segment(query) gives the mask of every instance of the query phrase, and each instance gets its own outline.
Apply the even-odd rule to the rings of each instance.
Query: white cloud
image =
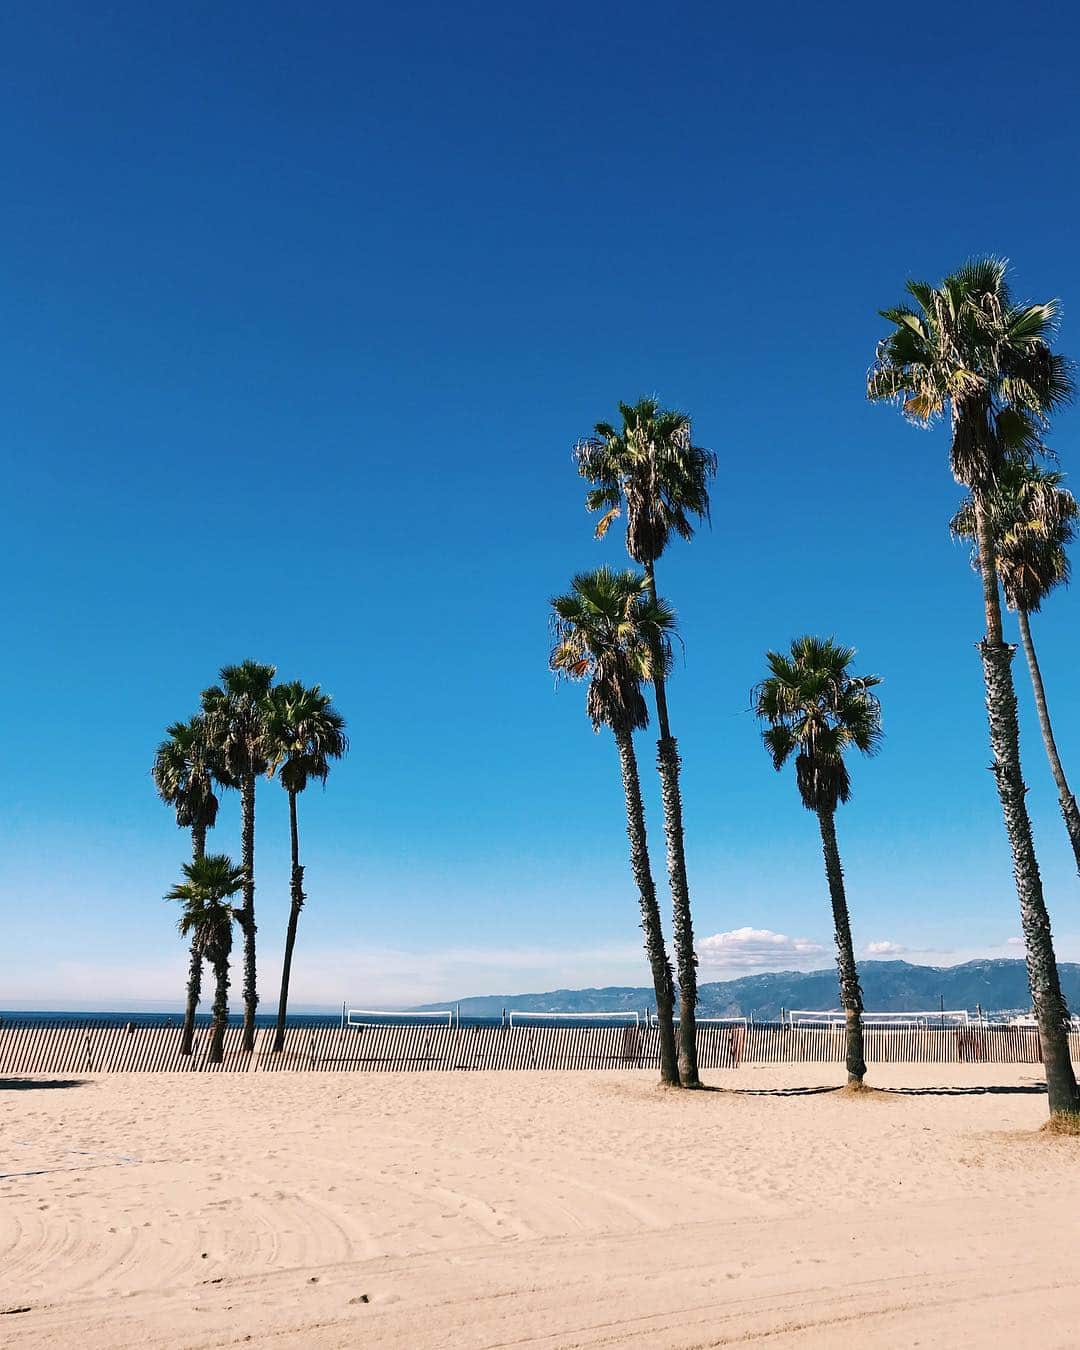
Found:
[[[610,985],[648,987],[651,977],[639,942],[598,942],[588,947],[577,947],[569,936],[565,945],[527,946],[394,947],[386,945],[336,947],[325,943],[304,946],[293,969],[291,1006],[339,1007],[343,1000],[362,1007],[400,1007],[480,995],[517,993]],[[179,941],[167,953],[132,954],[127,960],[49,960],[38,956],[5,972],[3,1007],[178,1009],[186,980],[187,954]],[[748,926],[703,937],[697,944],[704,979],[723,979],[760,971],[788,969],[819,969],[828,964],[828,949],[811,939]],[[891,940],[875,940],[865,945],[866,956],[879,959],[901,956],[924,964],[951,965],[978,957],[1023,957],[1023,939],[1014,937],[984,948],[936,949],[906,946]],[[260,955],[261,1010],[271,1012],[276,1005],[278,952],[269,946]],[[1080,938],[1064,934],[1057,945],[1060,960],[1080,959]],[[232,1007],[239,1009],[241,976],[239,946],[232,966]],[[204,995],[209,996],[210,974],[204,978]]]
[[[910,946],[889,940],[869,941],[865,947],[865,954],[871,958],[896,957],[903,956],[916,963],[949,966],[976,960],[1008,958],[1022,960],[1025,944],[1023,937],[1012,936],[1001,942],[984,946],[938,947]],[[1073,961],[1077,960],[1077,946],[1075,938],[1065,937],[1057,942],[1058,960]]]
[[[867,954],[871,956],[901,955],[908,952],[909,948],[904,945],[888,940],[869,941],[866,945]]]
[[[807,938],[791,937],[771,930],[744,927],[708,936],[698,941],[697,950],[700,963],[707,967],[736,970],[757,969],[781,969],[816,964],[826,951],[821,945]]]

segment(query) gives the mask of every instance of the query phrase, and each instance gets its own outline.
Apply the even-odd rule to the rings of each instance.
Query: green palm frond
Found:
[[[549,659],[550,668],[561,678],[588,679],[587,712],[596,730],[606,724],[617,732],[639,730],[648,725],[648,713],[641,686],[659,673],[666,674],[671,662],[671,639],[678,632],[675,612],[663,599],[652,600],[644,576],[631,570],[617,571],[605,567],[574,576],[571,591],[551,599],[553,645]]]
[[[981,496],[996,553],[997,569],[1009,608],[1030,613],[1038,612],[1045,598],[1059,585],[1068,583],[1071,571],[1068,550],[1075,537],[1080,508],[1072,493],[1065,487],[1063,474],[1022,459],[1006,465],[993,488]],[[951,533],[972,542],[972,566],[978,568],[979,560],[975,540],[976,528],[974,499],[969,494],[950,522]]]
[[[159,796],[163,802],[174,808],[178,827],[212,829],[216,821],[219,804],[214,788],[220,766],[204,716],[197,715],[186,722],[177,722],[167,728],[166,738],[158,746],[151,772]]]
[[[334,706],[330,695],[324,693],[318,685],[308,687],[298,680],[276,685],[270,692],[265,729],[265,745],[268,777],[278,772],[283,787],[290,793],[303,792],[311,778],[325,783],[329,774],[331,761],[342,758],[349,750],[344,719]]]
[[[592,436],[577,443],[574,452],[580,475],[594,485],[585,498],[589,512],[604,512],[595,532],[602,538],[614,520],[624,513],[627,521],[627,548],[633,560],[648,567],[660,557],[672,535],[689,540],[694,534],[694,522],[710,518],[708,480],[716,473],[717,459],[713,452],[694,444],[689,416],[661,406],[656,398],[643,398],[635,404],[619,403],[620,426],[598,422]]]
[[[1009,260],[991,255],[975,256],[966,261],[948,281],[955,289],[958,295],[958,306],[969,296],[993,296],[1004,308],[1011,304],[1006,280]]]
[[[182,936],[193,939],[202,953],[210,959],[228,954],[232,944],[232,926],[236,915],[230,900],[242,890],[246,874],[244,868],[235,866],[230,858],[223,854],[211,854],[183,866],[184,881],[172,887],[165,899],[181,903],[182,907],[177,929]]]
[[[202,695],[202,714],[210,741],[217,757],[219,780],[229,786],[237,787],[244,778],[265,772],[268,762],[266,734],[275,667],[248,660],[236,665],[223,666],[219,673],[220,683],[205,690]]]
[[[867,395],[873,401],[896,401],[908,419],[925,424],[949,411],[952,430],[951,463],[955,479],[974,490],[990,489],[1010,457],[1036,454],[1050,413],[1073,396],[1072,364],[1050,349],[1057,326],[1057,301],[1021,306],[1013,302],[1007,280],[1008,262],[996,257],[973,258],[935,287],[924,281],[908,281],[906,289],[916,304],[880,311],[892,328],[878,345],[875,362],[867,378]]]
[[[766,727],[762,732],[762,738],[766,748],[770,755],[775,769],[780,770],[797,748],[798,742],[791,728],[781,723]]]
[[[794,756],[798,789],[804,805],[811,811],[832,810],[850,797],[850,779],[844,756],[849,748],[870,756],[878,751],[882,736],[880,705],[872,691],[881,681],[877,675],[853,675],[849,669],[856,650],[827,638],[806,635],[792,640],[788,652],[770,651],[765,654],[769,673],[753,690],[755,712],[764,725],[762,742],[778,772]]]

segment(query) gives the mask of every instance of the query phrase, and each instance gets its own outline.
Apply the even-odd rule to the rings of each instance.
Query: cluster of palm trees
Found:
[[[1080,815],[1056,746],[1029,620],[1051,592],[1069,578],[1068,552],[1080,510],[1058,471],[1047,467],[1050,417],[1073,393],[1069,362],[1053,349],[1058,303],[1020,304],[1011,296],[1005,261],[990,257],[973,259],[937,285],[908,282],[908,302],[880,313],[889,324],[866,380],[870,400],[896,402],[909,420],[926,425],[948,416],[951,470],[968,493],[950,524],[954,534],[973,540],[973,562],[982,582],[986,632],[979,646],[984,673],[994,774],[1012,854],[1033,1004],[1038,1021],[1052,1114],[1079,1114],[1080,1100],[1067,1042],[1067,1018],[1027,807],[1011,663],[1016,647],[1005,640],[1000,597],[1016,613],[1047,753],[1069,839],[1080,870]],[[570,591],[551,600],[554,641],[549,664],[559,675],[588,681],[587,712],[596,730],[607,725],[617,744],[625,798],[631,862],[656,998],[663,1083],[697,1087],[695,1050],[696,956],[684,851],[678,746],[671,732],[666,688],[672,665],[675,612],[657,593],[655,566],[673,535],[688,540],[709,512],[708,486],[717,457],[693,442],[690,418],[649,398],[620,406],[619,425],[604,423],[574,448],[579,471],[592,485],[585,502],[589,511],[602,511],[597,538],[625,513],[627,551],[640,570],[599,569],[574,576]],[[853,650],[827,638],[805,636],[766,656],[768,673],[753,691],[764,744],[776,770],[792,761],[801,802],[818,820],[834,922],[841,1003],[846,1015],[848,1080],[858,1087],[863,1081],[862,1001],[835,825],[835,810],[851,796],[846,751],[874,754],[883,735],[876,676],[852,673]],[[633,734],[650,722],[644,687],[651,687],[658,725],[657,752],[672,902],[677,993],[652,872]]]
[[[1017,490],[1017,479],[1043,467],[1051,415],[1074,394],[1069,361],[1051,348],[1058,321],[1058,302],[1019,303],[1012,297],[1004,260],[986,256],[970,261],[936,286],[910,280],[905,303],[881,312],[892,327],[879,346],[866,383],[870,400],[896,402],[909,420],[924,426],[948,415],[952,475],[969,493],[954,524],[974,537],[974,560],[981,579],[986,630],[979,647],[985,682],[993,771],[1011,849],[1033,1004],[1038,1022],[1051,1114],[1080,1115],[1080,1099],[1067,1041],[1067,1009],[1061,991],[1049,917],[1033,841],[1021,763],[1016,698],[1011,666],[1016,647],[1004,640],[1000,585],[1005,581],[1007,601],[1020,615],[1048,751],[1057,773],[1063,816],[1073,839],[1076,811],[1053,741],[1027,616],[1068,570],[1060,563],[1054,580],[1047,568],[1069,540],[1069,503],[1052,497],[1061,484],[1042,482],[1029,491]],[[1037,574],[1045,584],[1029,589],[1022,580]]]
[[[283,1049],[291,967],[300,912],[305,902],[304,869],[300,862],[297,799],[312,780],[326,782],[332,761],[341,758],[348,749],[344,720],[318,685],[308,686],[298,681],[275,683],[276,667],[248,660],[219,670],[220,683],[204,690],[199,711],[189,720],[171,725],[155,756],[152,773],[160,799],[174,809],[178,826],[192,831],[192,862],[183,866],[184,879],[166,897],[183,905],[178,929],[191,943],[181,1054],[191,1053],[204,961],[211,965],[216,979],[209,1061],[220,1062],[228,1009],[229,965],[235,922],[243,937],[243,1052],[254,1048],[257,989],[255,896],[255,812],[257,779],[276,777],[288,795],[291,851],[290,904],[273,1049]],[[226,854],[206,854],[206,832],[216,824],[221,788],[239,791],[241,806],[241,863],[237,867]]]
[[[619,426],[603,422],[574,447],[579,474],[592,485],[585,498],[589,512],[603,511],[594,534],[602,539],[615,519],[625,512],[627,553],[641,569],[616,572],[606,568],[574,577],[571,592],[551,600],[554,643],[549,664],[560,675],[589,681],[587,708],[595,728],[610,726],[619,749],[631,846],[631,864],[639,894],[646,950],[653,975],[661,1049],[661,1080],[670,1086],[699,1087],[696,1044],[697,963],[685,853],[678,744],[671,730],[667,693],[675,615],[657,593],[656,565],[673,537],[692,539],[695,523],[709,517],[708,481],[716,469],[716,454],[694,443],[690,418],[649,398],[621,406]],[[667,951],[649,856],[633,733],[649,724],[642,685],[651,685],[658,726],[657,760],[663,808],[679,1006],[678,1031],[674,1025],[675,977]]]

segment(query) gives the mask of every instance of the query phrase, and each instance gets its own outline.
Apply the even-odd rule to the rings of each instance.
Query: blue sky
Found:
[[[152,791],[147,769],[164,724],[189,713],[221,663],[251,656],[331,690],[350,723],[352,754],[300,807],[308,886],[294,985],[300,1003],[381,1003],[583,983],[644,982],[614,746],[587,726],[581,690],[554,689],[547,668],[546,599],[576,570],[623,557],[621,532],[595,544],[569,448],[618,402],[650,392],[693,413],[697,437],[720,455],[712,528],[663,558],[660,585],[679,609],[686,648],[669,695],[683,756],[689,867],[700,937],[762,929],[703,946],[703,978],[831,960],[830,919],[814,823],[766,761],[746,707],[766,649],[806,630],[835,633],[884,679],[885,751],[854,770],[855,798],[838,820],[859,951],[882,942],[934,963],[1015,951],[1016,907],[981,710],[978,586],[945,526],[955,502],[943,432],[919,433],[862,397],[880,319],[910,274],[935,278],[974,251],[1008,254],[1020,293],[1063,298],[1062,348],[1080,354],[1076,59],[1080,20],[1056,4],[908,6],[900,24],[863,6],[434,5],[12,5],[0,23],[0,136],[7,179],[0,231],[6,319],[0,331],[8,642],[0,900],[5,962],[0,1005],[170,1000],[185,966],[164,894],[187,847]],[[1031,804],[1061,957],[1080,958],[1080,892],[1018,664]],[[272,998],[288,893],[285,794],[266,783],[259,795],[258,877],[264,1001]],[[1035,622],[1062,752],[1080,780],[1074,596],[1062,595]],[[227,800],[213,845],[238,853],[238,804]],[[1069,470],[1080,424],[1070,410],[1051,438]],[[662,867],[660,802],[648,798],[657,867]]]

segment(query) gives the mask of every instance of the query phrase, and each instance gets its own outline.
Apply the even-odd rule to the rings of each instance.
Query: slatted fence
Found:
[[[999,1024],[961,1026],[873,1026],[864,1028],[864,1053],[867,1063],[1042,1063],[1038,1027]],[[846,1031],[843,1025],[794,1026],[784,1023],[759,1023],[748,1026],[739,1062],[759,1064],[800,1063],[844,1063],[846,1049]],[[1069,1041],[1073,1061],[1080,1065],[1080,1032],[1070,1032]]]
[[[241,1027],[227,1028],[222,1064],[208,1063],[209,1028],[198,1028],[191,1056],[179,1055],[179,1027],[56,1023],[0,1027],[0,1075],[165,1072],[431,1071],[657,1069],[660,1062],[656,1026],[575,1026],[482,1024],[456,1027],[387,1024],[358,1026],[287,1027],[283,1051],[272,1051],[273,1029],[259,1028],[253,1053],[241,1051]],[[959,1027],[869,1027],[863,1033],[867,1063],[1040,1063],[1039,1031],[1033,1026],[992,1025]],[[703,1069],[735,1068],[741,1064],[844,1063],[845,1028],[760,1023],[728,1026],[700,1025],[697,1030],[699,1061]],[[1073,1060],[1080,1065],[1080,1031],[1069,1036]]]

